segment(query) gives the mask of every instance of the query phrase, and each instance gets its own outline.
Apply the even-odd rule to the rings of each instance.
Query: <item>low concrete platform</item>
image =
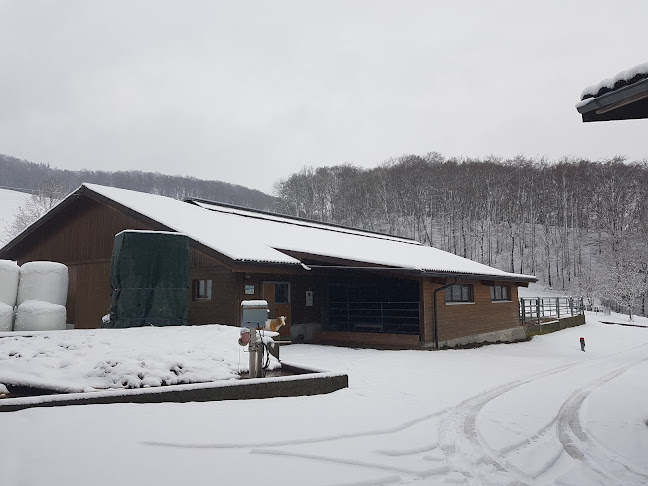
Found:
[[[126,403],[198,402],[228,400],[257,399],[279,397],[305,396],[330,393],[348,387],[348,375],[311,369],[292,364],[282,363],[283,372],[292,372],[292,376],[282,376],[251,379],[231,380],[215,382],[183,385],[174,385],[151,388],[100,391],[83,393],[40,395],[29,397],[0,399],[0,412],[10,412],[35,407],[52,407],[57,406]]]
[[[585,324],[585,314],[577,315],[571,317],[553,319],[547,322],[538,324],[534,322],[531,322],[524,324],[524,329],[528,337],[550,333],[565,329],[571,327],[579,326]]]

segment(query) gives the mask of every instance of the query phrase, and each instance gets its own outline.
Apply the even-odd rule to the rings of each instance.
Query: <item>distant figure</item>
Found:
[[[580,340],[581,351],[585,352],[585,341],[584,337],[581,337]]]

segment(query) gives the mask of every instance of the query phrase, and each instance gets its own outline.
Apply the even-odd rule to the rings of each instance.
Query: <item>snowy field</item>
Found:
[[[165,385],[199,383],[239,378],[239,368],[247,371],[248,355],[241,352],[241,348],[238,344],[239,328],[214,325],[212,326],[152,328],[110,329],[46,332],[0,333],[0,384],[32,386],[70,393],[116,388],[141,388]],[[278,363],[273,358],[270,368],[277,367]]]
[[[5,227],[11,224],[14,218],[14,215],[19,206],[26,202],[31,196],[30,194],[0,188],[0,242],[5,241],[1,235],[1,234]]]
[[[648,481],[648,329],[601,324],[593,313],[587,315],[587,325],[535,338],[529,342],[441,352],[359,350],[309,345],[294,345],[283,348],[282,357],[290,362],[349,373],[350,388],[327,395],[259,400],[177,404],[115,404],[36,409],[0,414],[0,485],[162,485],[345,485],[352,486],[394,484],[439,485],[456,484],[479,485],[641,485]],[[161,346],[165,353],[173,353],[173,343],[135,342],[131,348]],[[626,318],[612,314],[602,319],[624,322]],[[586,338],[586,353],[580,352],[579,337]]]

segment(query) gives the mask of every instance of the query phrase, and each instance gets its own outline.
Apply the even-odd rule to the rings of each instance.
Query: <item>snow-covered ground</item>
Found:
[[[107,329],[49,332],[0,333],[0,384],[34,386],[64,392],[78,392],[116,388],[139,388],[178,384],[199,383],[239,378],[239,369],[248,371],[248,355],[243,353],[238,345],[239,329],[234,327],[211,325],[212,326],[186,327]],[[277,362],[272,359],[270,368],[278,366]]]
[[[541,297],[539,298],[570,296],[568,295],[572,295],[569,292],[547,288],[545,283],[539,282],[535,283],[531,283],[526,287],[518,287],[518,297],[530,298]]]
[[[264,484],[269,485],[356,485],[410,484],[431,485],[460,484],[477,485],[550,484],[577,485],[636,485],[648,483],[648,329],[600,324],[596,315],[588,313],[586,325],[534,338],[529,342],[450,351],[376,351],[308,345],[287,346],[281,356],[289,361],[349,374],[349,388],[328,395],[260,400],[175,404],[122,404],[33,409],[0,414],[0,485],[111,485],[115,484],[202,485]],[[580,352],[579,337],[586,338],[586,352]],[[151,341],[148,353],[163,343]],[[167,343],[161,349],[170,353],[174,343]]]
[[[13,222],[14,215],[19,206],[25,203],[31,196],[30,194],[0,188],[0,244],[4,241],[3,235],[1,234],[5,227]]]

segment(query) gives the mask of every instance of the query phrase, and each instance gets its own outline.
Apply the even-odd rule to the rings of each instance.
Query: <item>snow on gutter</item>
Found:
[[[582,114],[596,110],[597,114],[602,114],[643,99],[648,98],[648,78],[647,78],[633,84],[609,92],[598,97],[585,99],[577,103],[575,106],[578,112]]]

